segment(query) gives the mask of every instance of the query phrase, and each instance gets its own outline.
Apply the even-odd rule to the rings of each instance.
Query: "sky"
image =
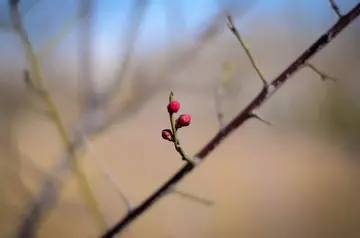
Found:
[[[303,24],[310,24],[313,19],[324,21],[329,18],[330,11],[324,11],[324,7],[328,7],[328,0],[304,0],[300,1],[282,0],[191,0],[148,0],[148,5],[136,44],[137,51],[153,51],[169,43],[183,41],[196,34],[196,29],[217,11],[220,4],[235,4],[244,13],[240,13],[238,27],[246,32],[246,21],[255,20],[254,16],[261,14],[269,14],[275,11],[286,11],[286,9],[299,10],[306,8],[306,15],[303,19]],[[127,37],[127,28],[129,24],[129,18],[134,0],[95,0],[95,6],[93,23],[95,50],[100,58],[116,54],[124,50],[124,44]],[[78,0],[21,0],[21,9],[24,14],[24,21],[35,48],[39,48],[61,29],[62,25],[72,16],[76,13]],[[12,48],[19,43],[14,40],[14,34],[7,31],[0,35],[0,55],[8,55],[12,52]],[[73,45],[77,35],[75,30],[62,41],[57,50],[65,53],[69,45]],[[7,7],[7,0],[0,0],[0,22],[9,23],[10,18]],[[360,0],[338,0],[338,5],[346,12]]]

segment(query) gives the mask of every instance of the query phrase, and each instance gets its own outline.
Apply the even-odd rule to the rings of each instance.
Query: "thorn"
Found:
[[[337,79],[328,75],[323,72],[319,70],[313,65],[309,63],[305,63],[307,64],[303,65],[309,68],[314,72],[319,75],[320,79],[323,81],[329,80],[333,81],[337,81]]]
[[[206,206],[210,206],[214,205],[214,202],[205,198],[202,198],[197,196],[180,190],[175,188],[171,188],[173,189],[169,190],[169,193],[173,193],[182,197],[183,198],[191,200],[191,201],[199,203]]]
[[[249,114],[249,118],[253,118],[257,119],[262,122],[269,126],[271,126],[273,125],[269,122],[263,119],[257,114],[253,112]]]
[[[342,15],[339,8],[335,2],[335,0],[329,0],[329,2],[331,6],[331,7],[338,17],[341,18],[342,16]]]

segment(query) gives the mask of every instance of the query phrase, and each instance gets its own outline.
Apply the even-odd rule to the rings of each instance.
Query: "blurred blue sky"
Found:
[[[292,11],[307,12],[303,19],[303,24],[308,24],[315,19],[318,21],[325,21],[334,15],[327,9],[329,6],[328,0],[303,0],[299,1],[283,0],[227,0],[223,1],[219,0],[178,0],[174,1],[166,0],[149,0],[149,4],[145,16],[144,23],[141,27],[140,35],[137,41],[137,50],[152,50],[162,46],[166,43],[188,39],[200,25],[216,12],[220,4],[231,3],[237,5],[239,10],[245,12],[251,8],[247,15],[267,14],[276,11]],[[129,24],[129,17],[134,0],[95,0],[94,30],[95,36],[96,50],[101,54],[105,54],[114,51],[114,47],[121,47],[127,35],[126,29]],[[39,47],[58,31],[64,22],[76,12],[78,1],[74,0],[22,0],[21,10],[24,11],[36,3],[26,15],[24,18],[31,39],[34,43],[35,47]],[[1,52],[8,51],[11,49],[9,41],[14,42],[14,38],[9,36],[10,33],[0,34],[1,43],[0,48]],[[7,0],[0,0],[0,21],[5,22],[9,22],[9,15],[7,7]],[[356,4],[359,0],[338,0],[340,6],[344,12],[347,11]],[[76,31],[72,31],[74,32],[66,38],[58,48],[63,50],[62,46],[67,46],[76,39]],[[174,27],[172,32],[180,30],[170,35],[169,20],[173,20]],[[241,17],[241,24],[238,26],[246,28],[246,17]]]

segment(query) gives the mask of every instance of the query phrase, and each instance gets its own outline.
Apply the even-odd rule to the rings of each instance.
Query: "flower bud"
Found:
[[[173,141],[173,137],[172,132],[170,129],[163,129],[162,132],[162,138],[169,141]]]
[[[183,114],[181,115],[180,115],[178,119],[176,121],[176,126],[175,124],[176,128],[178,128],[185,127],[189,125],[191,121],[191,116],[188,114]]]
[[[180,108],[180,103],[177,101],[172,101],[168,104],[167,108],[169,113],[174,113],[178,112],[178,111]]]

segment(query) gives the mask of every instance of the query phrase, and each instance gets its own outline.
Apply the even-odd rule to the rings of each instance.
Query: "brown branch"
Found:
[[[331,6],[331,7],[339,18],[343,17],[342,16],[342,15],[339,8],[335,2],[335,0],[329,0],[329,2]]]
[[[321,71],[316,67],[313,65],[309,63],[308,63],[304,65],[308,67],[318,75],[319,75],[322,81],[329,80],[334,81],[338,80],[337,79],[333,77],[328,75],[325,73]]]
[[[247,120],[252,117],[254,110],[258,108],[262,105],[293,75],[307,63],[307,61],[327,45],[343,30],[360,15],[360,3],[358,3],[352,10],[345,15],[332,27],[317,40],[286,69],[268,85],[264,85],[262,89],[258,94],[243,111],[242,111],[226,126],[215,135],[194,157],[195,161],[200,162],[206,158],[221,142]],[[110,238],[122,231],[139,216],[147,210],[160,199],[162,195],[178,183],[195,168],[197,164],[187,162],[183,167],[178,170],[175,174],[144,201],[118,222],[101,236],[103,238]]]

